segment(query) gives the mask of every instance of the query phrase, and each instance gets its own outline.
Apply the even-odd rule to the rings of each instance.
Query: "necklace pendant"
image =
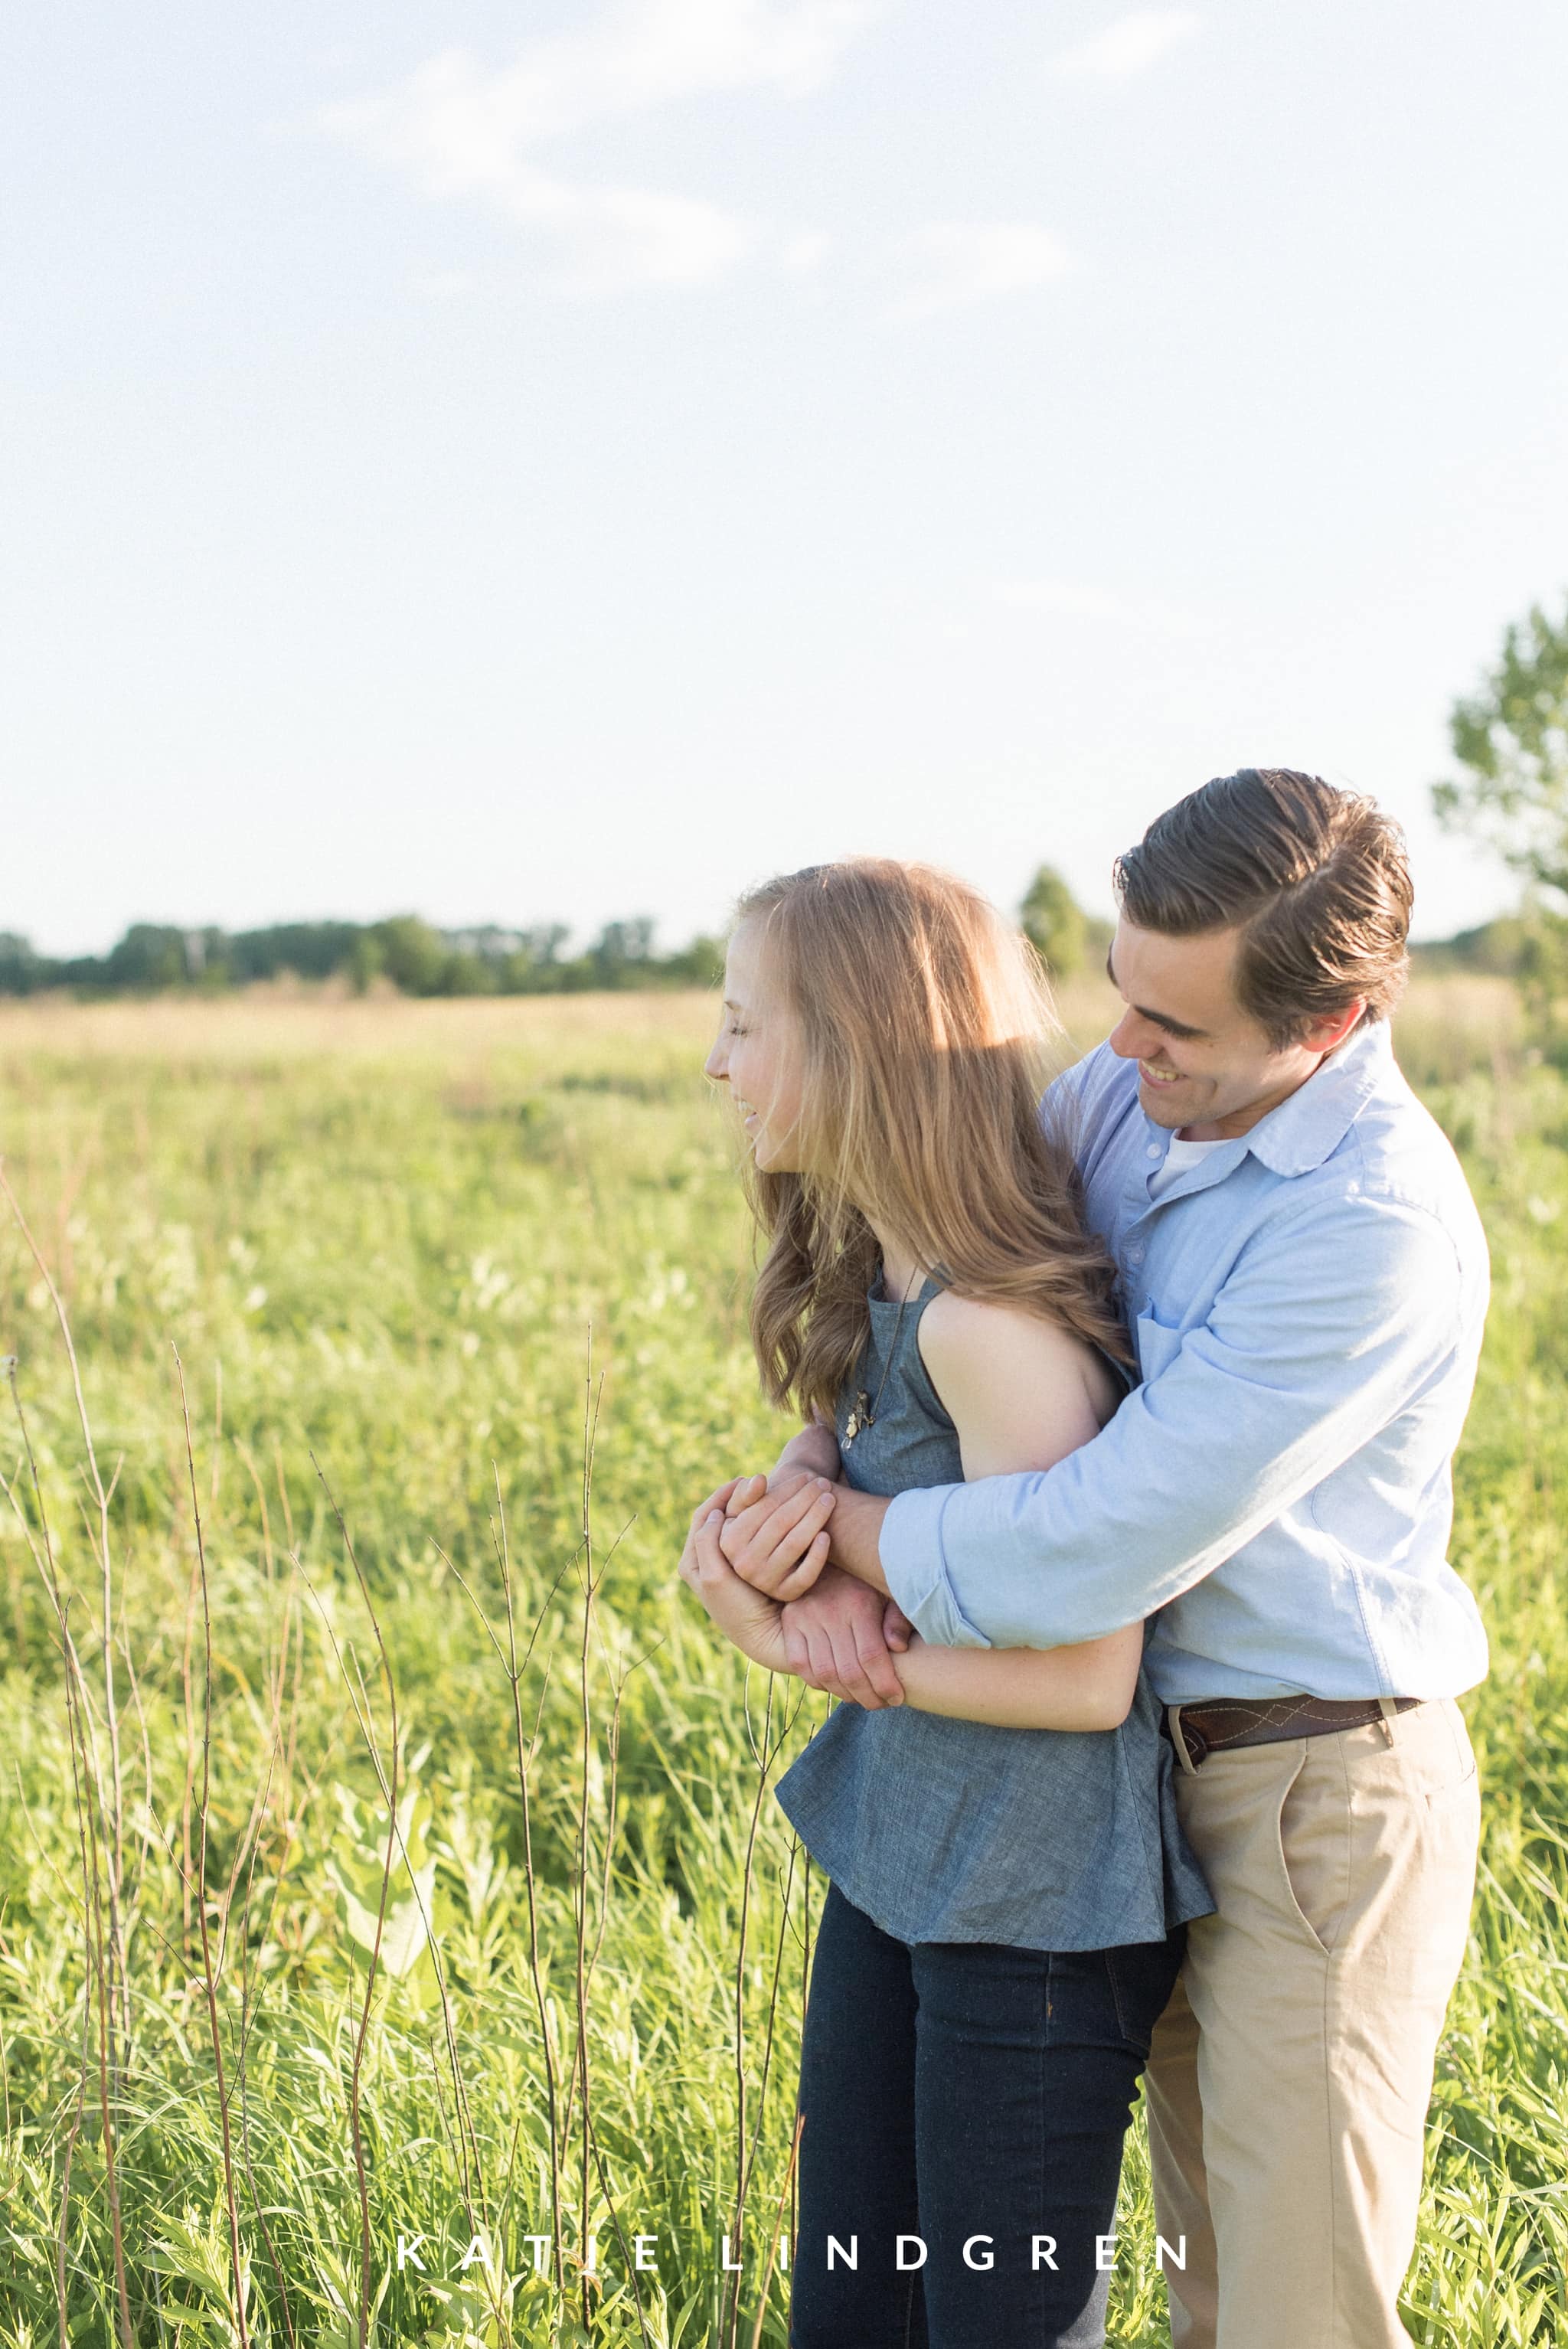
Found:
[[[866,1392],[862,1389],[857,1394],[855,1403],[847,1420],[842,1443],[843,1449],[848,1450],[861,1432],[872,1423],[872,1410]]]

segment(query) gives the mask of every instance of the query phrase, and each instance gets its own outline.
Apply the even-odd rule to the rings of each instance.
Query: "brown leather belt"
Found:
[[[1161,1727],[1184,1769],[1194,1772],[1210,1753],[1224,1749],[1326,1733],[1375,1723],[1408,1710],[1423,1701],[1411,1698],[1326,1700],[1303,1694],[1264,1700],[1223,1699],[1171,1705],[1161,1713]]]

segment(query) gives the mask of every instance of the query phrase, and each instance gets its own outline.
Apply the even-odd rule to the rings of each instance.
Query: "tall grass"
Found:
[[[722,1135],[696,1076],[706,1005],[667,998],[493,1004],[33,1007],[0,1018],[7,1177],[32,1229],[0,1236],[1,1343],[17,1358],[0,1560],[7,1661],[0,1696],[0,2343],[784,2343],[799,2019],[820,1887],[768,1792],[824,1702],[748,1673],[692,1611],[672,1572],[685,1515],[719,1475],[765,1462],[777,1443],[744,1346],[747,1248]],[[1462,1467],[1456,1549],[1494,1632],[1494,1674],[1468,1703],[1485,1775],[1487,1868],[1433,2103],[1430,2185],[1407,2305],[1414,2336],[1435,2344],[1549,2343],[1563,2330],[1563,1977],[1568,1667],[1553,1522],[1562,1437],[1568,1092],[1519,1054],[1506,988],[1413,999],[1400,1050],[1465,1156],[1494,1241],[1498,1300]],[[1124,2344],[1165,2342],[1141,2137],[1130,2152],[1112,2327]],[[1107,1004],[1088,985],[1068,1006],[1081,1037]]]

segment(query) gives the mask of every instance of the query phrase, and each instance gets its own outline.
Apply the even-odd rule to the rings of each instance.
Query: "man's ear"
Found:
[[[1354,999],[1340,1012],[1326,1017],[1307,1031],[1300,1040],[1310,1050],[1325,1053],[1332,1050],[1344,1042],[1357,1026],[1367,1008],[1365,999]]]

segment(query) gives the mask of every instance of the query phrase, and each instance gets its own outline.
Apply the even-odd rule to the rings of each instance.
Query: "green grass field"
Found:
[[[0,1348],[16,1358],[0,1527],[0,2344],[785,2343],[786,2286],[769,2257],[789,2208],[790,2117],[802,1980],[820,1892],[766,1788],[827,1702],[768,1684],[716,1640],[673,1576],[685,1516],[713,1481],[770,1458],[780,1431],[758,1401],[743,1326],[749,1256],[724,1130],[697,1072],[711,1011],[700,997],[448,1004],[287,1002],[16,1008],[0,1014],[4,1164],[49,1278],[9,1216],[0,1229]],[[1461,1464],[1455,1553],[1493,1633],[1492,1678],[1468,1699],[1488,1817],[1482,1883],[1432,2104],[1429,2192],[1407,2304],[1414,2339],[1475,2349],[1568,2336],[1568,1662],[1553,1502],[1568,1477],[1568,1084],[1522,1053],[1502,984],[1428,981],[1398,1026],[1400,1056],[1462,1154],[1491,1230],[1496,1281],[1489,1347]],[[1167,2340],[1140,2141],[1128,2158],[1112,2335],[1150,2348]],[[1067,1007],[1079,1042],[1104,1031],[1108,999],[1090,987]],[[74,1334],[89,1448],[55,1299]]]

